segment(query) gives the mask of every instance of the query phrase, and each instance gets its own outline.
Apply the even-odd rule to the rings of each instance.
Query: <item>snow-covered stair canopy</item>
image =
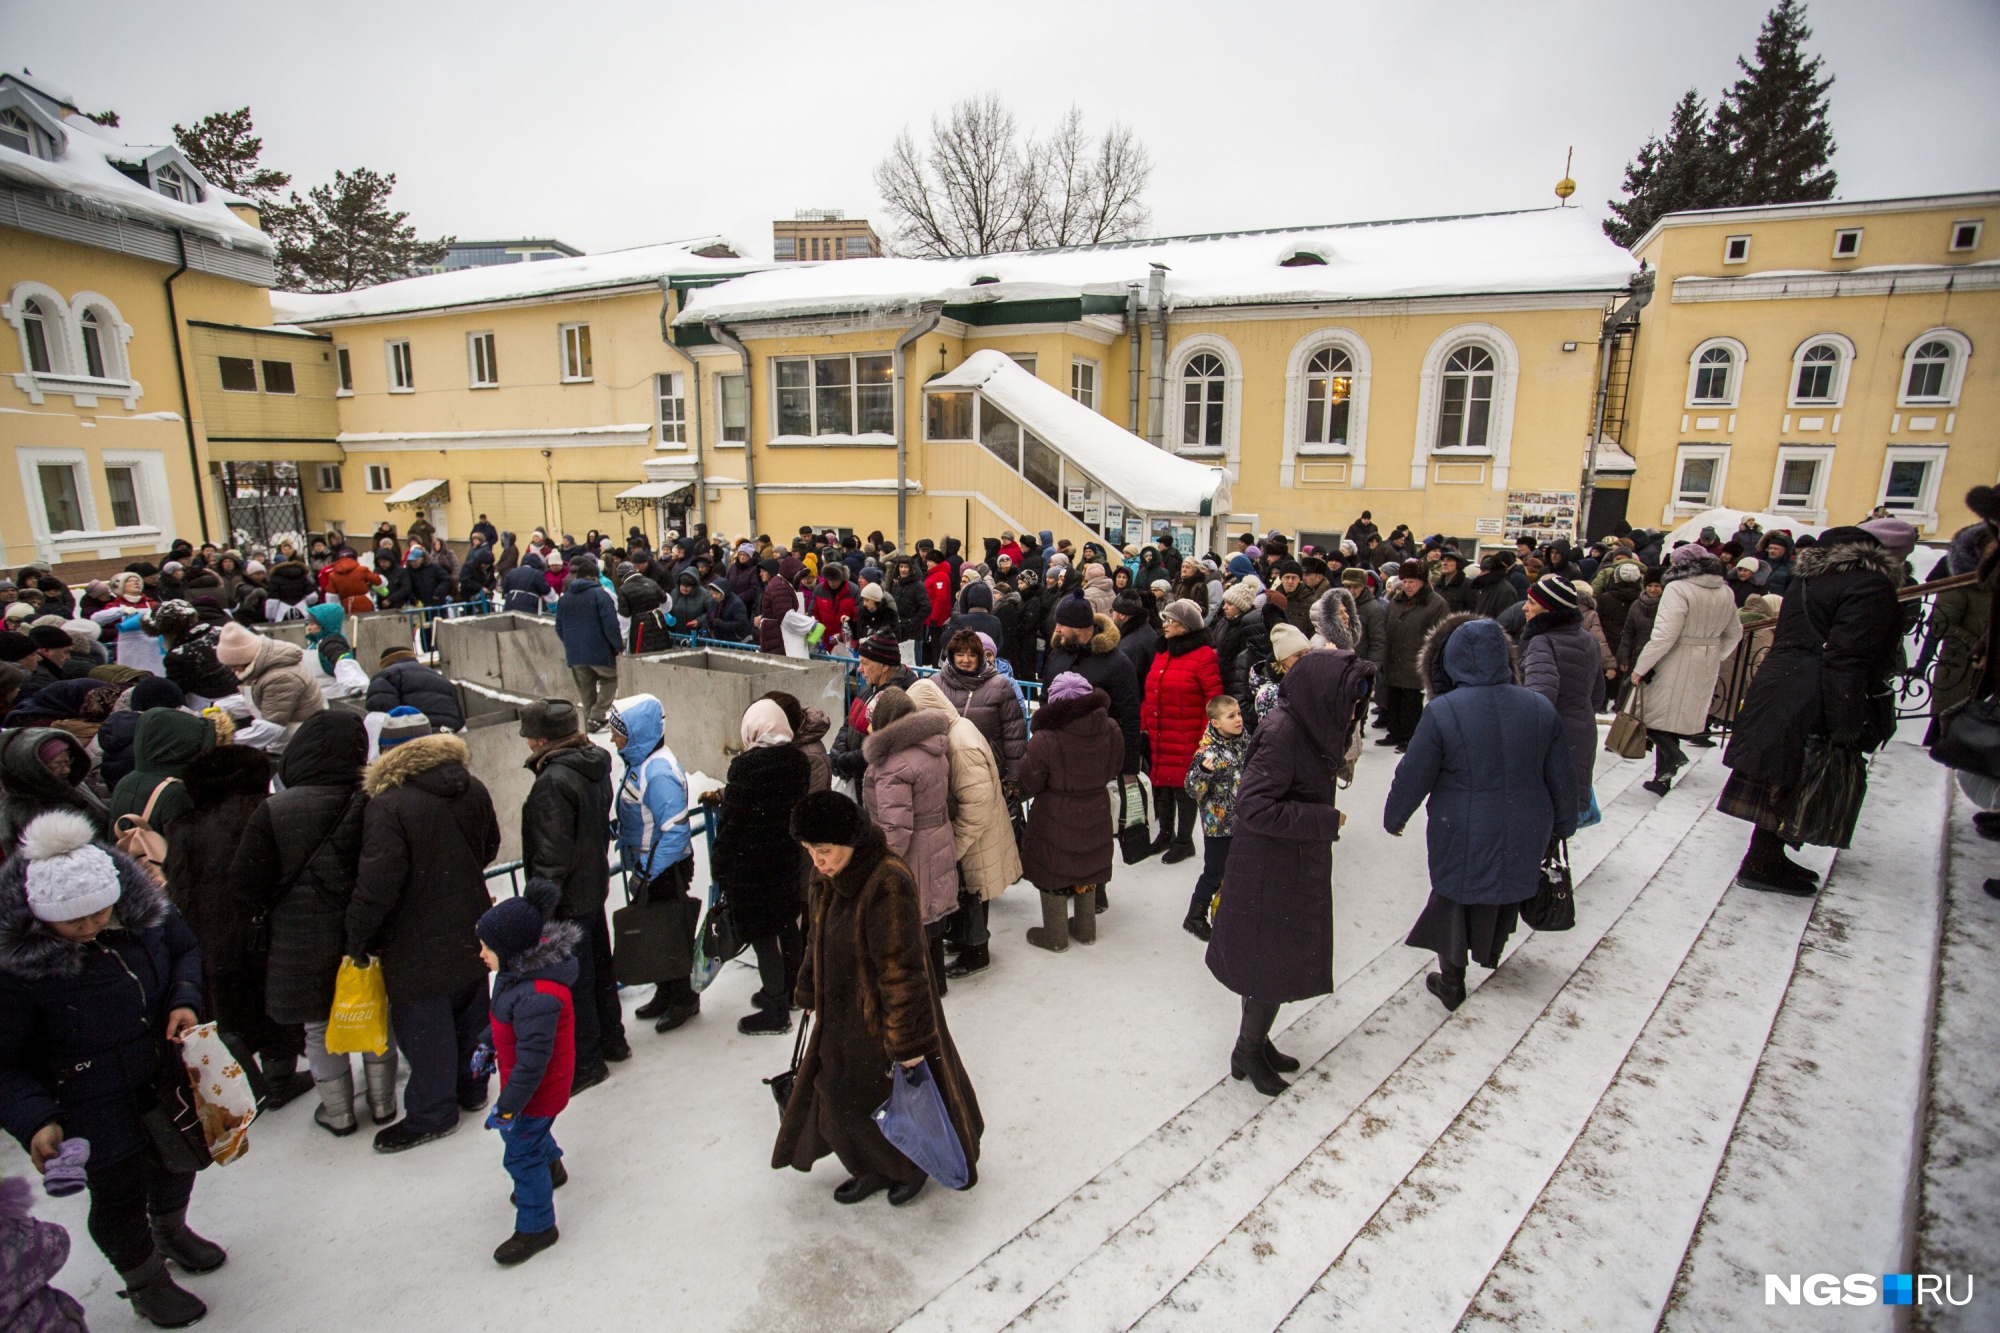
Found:
[[[1229,489],[1226,471],[1167,454],[1029,372],[1005,354],[991,349],[974,353],[958,367],[926,384],[926,438],[932,441],[977,441],[1058,504],[1080,513],[1086,523],[1122,545],[1127,523],[1137,519],[1149,537],[1151,519],[1203,517],[1228,513]]]

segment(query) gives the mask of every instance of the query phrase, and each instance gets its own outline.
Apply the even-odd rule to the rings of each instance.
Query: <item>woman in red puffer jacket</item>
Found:
[[[1191,600],[1180,599],[1168,604],[1161,614],[1165,638],[1151,665],[1141,705],[1141,724],[1150,749],[1150,774],[1161,828],[1152,850],[1165,852],[1162,863],[1173,863],[1192,858],[1196,803],[1185,790],[1186,772],[1207,728],[1207,702],[1224,692],[1218,658],[1203,631],[1203,610]]]

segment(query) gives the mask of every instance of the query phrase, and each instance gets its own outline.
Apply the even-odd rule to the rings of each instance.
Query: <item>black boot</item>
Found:
[[[913,1181],[896,1183],[889,1189],[889,1201],[892,1206],[901,1207],[913,1201],[922,1191],[929,1177],[921,1174]]]
[[[850,1178],[837,1187],[834,1192],[835,1201],[846,1206],[857,1203],[894,1184],[889,1177],[875,1173],[869,1173],[859,1177]]]
[[[544,1231],[533,1233],[515,1232],[509,1239],[496,1248],[493,1256],[496,1262],[504,1266],[512,1266],[523,1262],[559,1241],[559,1230],[553,1225]]]
[[[1440,972],[1431,974],[1426,979],[1427,989],[1438,998],[1448,1011],[1455,1011],[1467,998],[1465,979],[1466,972],[1463,966],[1452,967],[1441,963]]]
[[[986,969],[990,964],[989,945],[977,945],[961,947],[953,960],[945,970],[947,976],[956,979]]]
[[[178,1286],[167,1272],[163,1256],[157,1250],[136,1268],[119,1272],[126,1285],[118,1294],[131,1302],[134,1311],[158,1328],[183,1328],[198,1322],[207,1314],[207,1307],[200,1299]]]
[[[258,1062],[266,1090],[261,1109],[267,1111],[276,1110],[313,1089],[314,1082],[310,1074],[299,1072],[297,1068],[298,1056],[262,1056]]]
[[[738,1021],[738,1032],[745,1035],[779,1035],[790,1031],[792,1024],[788,1005],[780,1002],[759,1004],[757,1012]]]
[[[1100,883],[1094,887],[1094,914],[1104,914],[1109,908],[1108,892],[1105,885]]]
[[[700,1014],[701,1008],[698,995],[691,1002],[676,1006],[670,1005],[665,1012],[655,1023],[655,1032],[665,1033],[676,1029]]]
[[[1230,1065],[1232,1077],[1237,1080],[1248,1079],[1257,1090],[1267,1096],[1275,1097],[1290,1086],[1272,1066],[1262,1044],[1247,1049],[1240,1041],[1233,1050]]]
[[[1265,1057],[1273,1069],[1280,1073],[1291,1073],[1300,1070],[1300,1061],[1279,1051],[1267,1038],[1264,1044]]]
[[[186,1210],[184,1206],[176,1212],[150,1218],[150,1227],[158,1252],[186,1272],[193,1274],[208,1273],[221,1267],[228,1258],[223,1248],[193,1232],[186,1224]]]
[[[1785,843],[1775,832],[1759,827],[1753,831],[1749,847],[1737,871],[1735,883],[1746,889],[1794,896],[1811,897],[1817,892],[1816,875],[1790,861],[1784,854]]]

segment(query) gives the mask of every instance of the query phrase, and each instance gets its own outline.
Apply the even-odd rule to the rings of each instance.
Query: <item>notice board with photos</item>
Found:
[[[1510,542],[1525,536],[1539,545],[1561,539],[1575,542],[1579,493],[1572,491],[1508,491],[1504,534]]]

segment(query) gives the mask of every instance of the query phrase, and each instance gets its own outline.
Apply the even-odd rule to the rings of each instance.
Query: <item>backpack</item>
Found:
[[[128,814],[119,817],[114,826],[116,847],[139,864],[157,884],[164,886],[166,879],[164,864],[168,851],[167,839],[164,834],[154,829],[150,823],[155,805],[169,783],[181,782],[179,778],[169,777],[157,784],[150,795],[142,812],[136,815]]]

